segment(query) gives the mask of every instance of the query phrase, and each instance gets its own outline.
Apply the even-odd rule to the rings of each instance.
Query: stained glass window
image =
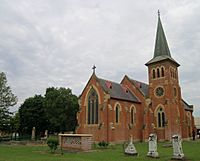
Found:
[[[98,104],[99,106],[98,100],[98,96],[97,92],[93,89],[91,89],[90,93],[89,91],[88,100],[88,106],[87,117],[88,115],[87,119],[88,117],[87,122],[89,124],[98,124]]]

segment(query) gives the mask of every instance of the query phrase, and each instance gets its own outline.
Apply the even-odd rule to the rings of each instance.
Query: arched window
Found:
[[[175,69],[175,79],[177,79],[177,71]]]
[[[177,95],[177,90],[175,86],[173,89],[173,94],[175,98]]]
[[[163,108],[159,108],[157,114],[157,119],[158,127],[164,127],[165,123],[165,114],[163,110]]]
[[[120,107],[117,103],[117,105],[115,109],[115,123],[119,123],[120,121]]]
[[[164,77],[164,67],[161,67],[161,76]]]
[[[159,79],[160,75],[160,71],[158,67],[157,69],[157,76]]]
[[[187,118],[189,120],[187,120],[189,128],[191,125],[191,116],[190,112],[187,112]]]
[[[97,92],[93,89],[91,89],[90,93],[89,91],[88,100],[88,118],[87,123],[90,124],[98,124],[98,96]]]
[[[152,71],[153,79],[156,77],[156,73],[154,68]]]
[[[173,77],[172,70],[171,68],[170,71],[171,77]]]
[[[175,78],[174,73],[174,68],[172,71],[172,77]]]
[[[134,124],[135,120],[135,111],[134,107],[131,107],[130,114],[130,123],[133,124]]]

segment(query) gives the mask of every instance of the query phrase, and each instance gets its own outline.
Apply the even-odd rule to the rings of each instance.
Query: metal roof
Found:
[[[182,99],[182,100],[184,107],[185,110],[193,111],[193,105],[189,105],[187,102]]]
[[[146,97],[148,96],[148,93],[149,85],[145,83],[135,80],[129,78],[130,81],[139,89],[142,94]]]
[[[135,102],[138,102],[139,104],[139,101],[131,91],[127,88],[121,84],[114,82],[106,80],[99,78],[98,79],[100,84],[103,89],[106,93],[110,94],[110,97],[113,98],[123,100]]]

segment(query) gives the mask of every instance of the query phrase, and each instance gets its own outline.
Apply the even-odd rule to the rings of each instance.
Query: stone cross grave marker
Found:
[[[149,143],[149,153],[148,151],[147,156],[155,158],[158,158],[159,156],[158,152],[157,151],[157,135],[155,134],[150,134],[149,137],[149,141],[148,139]]]
[[[125,152],[123,153],[130,155],[137,155],[138,154],[136,149],[133,143],[132,138],[132,134],[130,140],[130,141],[128,145],[125,149]]]
[[[179,160],[184,159],[184,156],[182,148],[182,140],[180,136],[178,135],[173,135],[172,138],[173,150],[173,154],[172,159],[181,159]]]

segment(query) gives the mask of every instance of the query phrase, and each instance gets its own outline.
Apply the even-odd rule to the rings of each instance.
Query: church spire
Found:
[[[154,52],[154,56],[150,61],[145,64],[145,65],[149,66],[148,65],[153,63],[162,61],[166,59],[168,59],[172,61],[178,66],[180,65],[171,57],[171,56],[167,41],[165,35],[162,25],[160,17],[160,12],[158,9],[158,22],[157,27],[156,38]]]
[[[160,12],[158,9],[158,23],[157,27],[156,40],[154,52],[154,58],[158,56],[166,56],[164,55],[171,57],[170,51],[168,45],[165,35],[162,25],[160,17]]]

